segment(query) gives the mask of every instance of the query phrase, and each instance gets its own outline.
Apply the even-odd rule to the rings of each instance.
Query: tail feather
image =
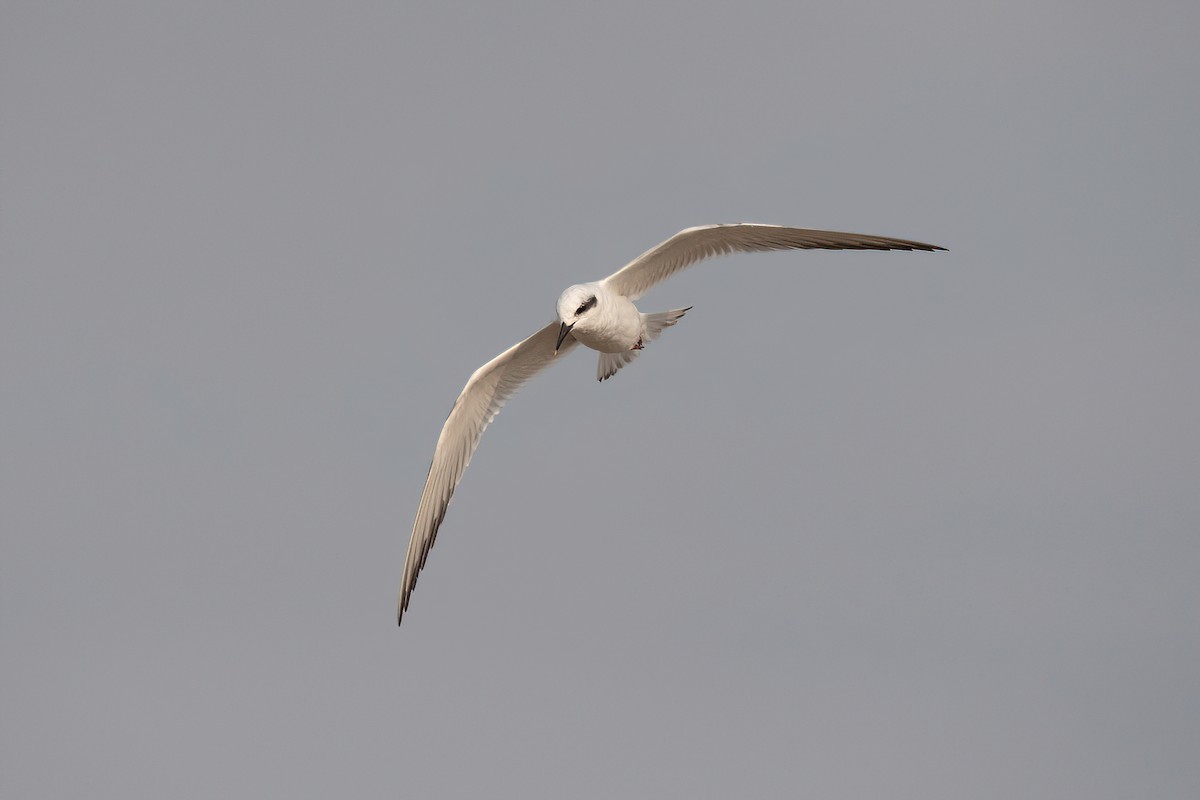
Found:
[[[687,308],[641,315],[643,332],[641,341],[643,346],[654,340],[666,328],[672,326],[690,310],[691,306]],[[597,374],[597,381],[605,380],[613,375],[624,366],[632,362],[642,350],[630,350],[616,353],[600,353]]]
[[[647,343],[655,338],[666,328],[675,325],[692,307],[690,306],[686,308],[650,314],[642,314],[643,328],[643,344]]]
[[[617,353],[600,353],[597,372],[597,381],[603,381],[615,374],[620,368],[632,362],[632,361],[640,351],[636,350],[630,350]]]

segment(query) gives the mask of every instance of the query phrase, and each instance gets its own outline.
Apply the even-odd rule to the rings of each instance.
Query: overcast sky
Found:
[[[0,4],[0,796],[6,798],[447,797],[1197,798],[1200,794],[1200,283],[1195,243],[1200,212],[1200,6],[1194,2],[634,3],[9,3]],[[401,629],[393,619],[403,555],[438,429],[471,371],[550,320],[564,286],[605,276],[681,227],[735,220],[829,228],[934,241],[950,253],[782,253],[709,261],[651,292],[642,309],[696,308],[613,380],[596,384],[594,354],[577,352],[521,391],[490,429],[458,492]]]

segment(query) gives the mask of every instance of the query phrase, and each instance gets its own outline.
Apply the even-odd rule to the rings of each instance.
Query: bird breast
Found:
[[[630,350],[643,337],[641,314],[633,303],[625,297],[617,295],[609,295],[602,300],[592,312],[581,318],[572,331],[575,338],[581,343],[590,348],[601,352],[614,353]]]

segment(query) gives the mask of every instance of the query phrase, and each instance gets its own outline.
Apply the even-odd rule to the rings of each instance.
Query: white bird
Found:
[[[532,377],[579,343],[600,352],[597,379],[603,381],[632,361],[644,347],[683,316],[690,308],[648,314],[640,312],[633,302],[673,274],[705,258],[732,253],[797,249],[858,250],[945,250],[939,246],[896,238],[759,224],[726,224],[687,228],[648,251],[602,281],[569,286],[557,300],[557,319],[484,365],[472,375],[456,401],[441,431],[415,518],[404,566],[398,605],[398,620],[401,620],[453,494],[485,430],[511,396]]]

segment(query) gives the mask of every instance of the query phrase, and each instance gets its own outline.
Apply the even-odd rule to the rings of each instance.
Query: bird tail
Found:
[[[647,343],[656,338],[666,328],[675,325],[692,307],[649,314],[642,314],[643,332],[643,344]]]
[[[641,342],[643,346],[656,338],[666,328],[672,326],[692,308],[687,308],[641,315],[642,321],[642,337]],[[612,376],[620,369],[631,362],[641,351],[637,349],[614,353],[600,353],[597,374],[597,380],[602,381]]]

